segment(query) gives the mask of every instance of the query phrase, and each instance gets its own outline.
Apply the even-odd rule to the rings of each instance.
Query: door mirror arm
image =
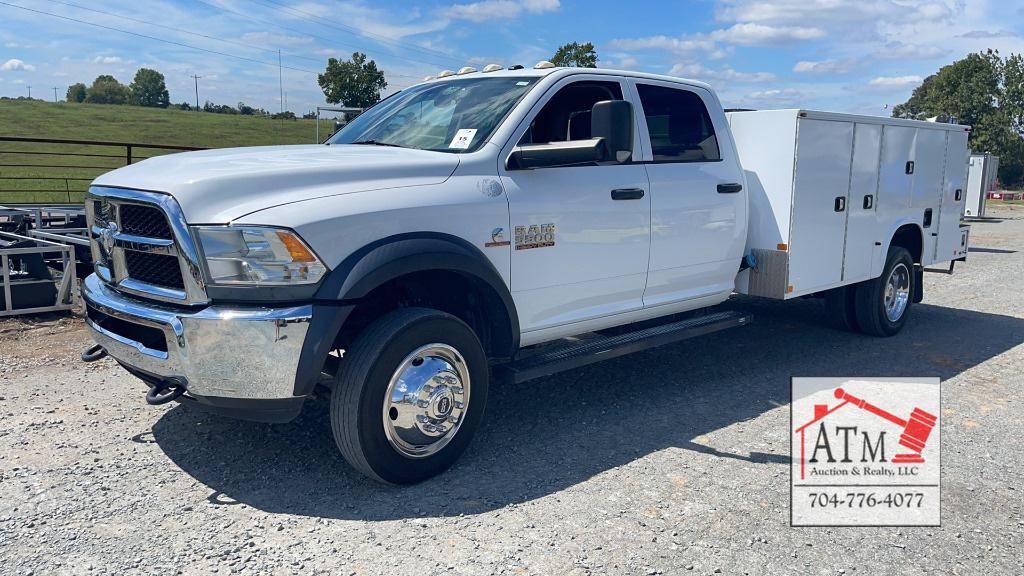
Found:
[[[520,145],[514,148],[507,161],[506,168],[510,170],[526,170],[538,168],[578,166],[594,164],[605,161],[608,155],[606,146],[603,138],[593,138],[586,140],[580,140],[539,144]]]

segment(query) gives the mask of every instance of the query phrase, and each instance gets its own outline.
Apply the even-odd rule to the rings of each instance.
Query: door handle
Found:
[[[645,191],[640,188],[625,188],[623,189],[615,189],[611,191],[611,198],[614,200],[635,200],[643,198]]]
[[[871,209],[873,206],[873,195],[865,195],[863,199],[863,208],[867,210],[867,209]]]
[[[723,184],[717,184],[717,192],[722,194],[733,193],[739,193],[742,189],[742,185],[738,183],[727,183]]]
[[[834,212],[843,212],[846,207],[846,200],[845,196],[835,197],[834,206]]]

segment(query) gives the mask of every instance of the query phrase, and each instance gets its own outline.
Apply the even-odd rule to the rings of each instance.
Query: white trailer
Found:
[[[982,219],[985,215],[988,193],[994,189],[999,165],[999,156],[987,154],[971,154],[970,159],[966,190],[966,202],[964,210],[964,216]]]
[[[967,227],[961,227],[964,179],[966,175],[968,126],[793,109],[729,113],[728,117],[748,186],[750,212],[746,252],[754,255],[758,264],[737,276],[737,292],[785,300],[879,277],[884,265],[890,240],[902,227],[916,235],[916,257],[922,266],[959,259],[966,255]]]

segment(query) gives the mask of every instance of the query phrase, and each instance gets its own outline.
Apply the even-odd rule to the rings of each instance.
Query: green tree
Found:
[[[86,86],[82,83],[76,83],[70,86],[69,85],[66,95],[66,101],[70,103],[80,103],[84,101],[86,97]]]
[[[597,66],[598,57],[593,43],[589,42],[582,44],[576,42],[572,42],[559,47],[550,61],[557,66],[596,68]]]
[[[100,75],[95,79],[93,83],[86,91],[86,96],[84,101],[88,103],[107,104],[127,104],[129,97],[129,92],[128,88],[116,80],[113,76],[107,75]]]
[[[975,53],[942,68],[936,73],[927,77],[906,102],[893,108],[893,117],[923,119],[947,114],[956,118],[958,122],[972,127],[969,139],[970,148],[976,152],[989,152],[1000,156],[999,177],[1005,187],[1024,187],[1024,61],[1019,54],[1002,58],[996,50]]]
[[[166,87],[164,75],[154,69],[140,68],[135,74],[133,82],[129,85],[130,103],[134,105],[149,107],[167,108],[170,104],[168,91]]]
[[[355,52],[350,61],[340,61],[334,57],[329,59],[324,73],[318,75],[318,81],[325,95],[327,102],[334,104],[341,103],[349,107],[367,108],[378,102],[381,92],[388,86],[383,72],[378,69],[374,60],[367,61],[366,54]]]

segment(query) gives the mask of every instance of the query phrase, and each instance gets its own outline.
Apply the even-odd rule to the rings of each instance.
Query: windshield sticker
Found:
[[[478,129],[459,129],[449,146],[450,149],[468,149]]]
[[[516,86],[525,86],[529,84],[529,82],[527,81],[520,81],[516,83]]]

